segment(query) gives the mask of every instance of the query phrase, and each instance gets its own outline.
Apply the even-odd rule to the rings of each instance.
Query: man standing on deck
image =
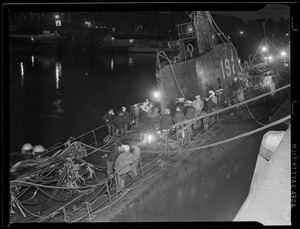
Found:
[[[185,113],[184,106],[184,98],[182,97],[175,99],[177,100],[176,103],[176,107],[179,107],[182,112]]]
[[[216,98],[214,94],[212,94],[209,96],[209,100],[207,102],[207,113],[209,113],[213,112],[216,108],[217,105],[213,99]],[[211,115],[213,116],[209,116],[209,125],[213,123],[215,118],[214,116],[216,115]]]
[[[114,119],[113,121],[116,126],[116,138],[118,138],[118,134],[120,133],[120,138],[122,138],[124,133],[125,124],[124,120],[124,116],[123,112],[119,111],[117,115]]]
[[[139,126],[140,122],[140,106],[138,104],[134,104],[132,108],[133,112],[132,110],[133,114],[134,120],[134,126],[135,128],[139,128],[140,124]]]
[[[182,122],[185,120],[185,116],[183,112],[181,111],[180,107],[177,106],[176,109],[176,111],[174,115],[173,120],[175,124]],[[179,131],[185,126],[183,125],[178,125],[180,126],[176,126],[177,137],[179,137]],[[181,134],[182,136],[183,139],[185,135],[185,130],[182,130]]]
[[[171,130],[173,123],[173,119],[170,113],[170,109],[165,109],[164,114],[162,116],[160,124],[160,128],[162,132],[162,138],[165,140],[167,140],[167,134],[169,130]]]
[[[185,105],[186,115],[186,119],[189,120],[195,118],[195,107],[193,106],[193,102],[189,100],[187,100]],[[186,128],[189,135],[190,138],[193,133],[192,125],[189,123],[187,125],[188,127]]]
[[[129,115],[127,111],[126,112],[126,107],[123,106],[122,108],[122,112],[124,115],[123,114],[124,128],[124,133],[126,137],[127,135],[128,127],[129,119]]]
[[[234,80],[232,83],[231,89],[232,93],[232,97],[233,97],[234,104],[238,103],[238,94],[240,87],[240,83],[237,78],[235,75]]]
[[[204,107],[204,103],[201,98],[200,95],[197,95],[195,98],[194,102],[193,100],[193,105],[195,108],[195,117],[199,117],[201,115],[203,107]],[[194,125],[193,125],[195,129],[197,129],[201,127],[202,120],[197,121]]]
[[[109,109],[109,111],[108,112],[104,114],[103,118],[107,126],[108,130],[109,136],[112,136],[110,137],[114,136],[115,132],[115,126],[113,122],[114,114],[113,109]]]
[[[115,143],[111,146],[110,153],[107,154],[106,158],[107,174],[109,178],[113,173],[114,164],[116,160],[116,159],[119,155],[121,153],[125,150],[124,149],[121,144]]]

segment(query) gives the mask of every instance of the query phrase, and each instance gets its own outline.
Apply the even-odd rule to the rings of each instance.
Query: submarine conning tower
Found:
[[[179,39],[178,43],[180,55],[180,61],[186,60],[200,56],[208,52],[213,49],[214,45],[218,44],[216,33],[214,29],[211,17],[209,11],[192,11],[189,15],[191,22],[177,25]]]

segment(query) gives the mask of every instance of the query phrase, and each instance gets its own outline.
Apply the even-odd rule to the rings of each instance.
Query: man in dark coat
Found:
[[[207,113],[209,113],[213,112],[216,108],[217,105],[212,101],[211,96],[207,102]],[[211,115],[213,116],[209,116],[209,125],[214,121],[215,115]]]
[[[186,118],[184,114],[181,110],[180,107],[176,107],[176,111],[174,115],[173,120],[175,124],[178,123],[183,122],[185,119]],[[180,130],[185,126],[183,125],[179,125],[181,126],[176,126],[176,130],[178,138],[180,136],[179,134],[179,130]],[[184,135],[184,131],[185,130],[181,131],[182,135],[182,138],[184,138],[185,134]]]
[[[163,115],[162,116],[160,124],[160,128],[162,132],[162,138],[166,140],[167,138],[167,134],[169,130],[171,130],[173,123],[173,119],[170,113],[170,109],[165,109],[165,111]]]
[[[109,111],[108,112],[104,114],[103,118],[107,126],[108,130],[109,136],[114,136],[115,132],[115,126],[113,122],[114,114],[113,109],[109,109]]]
[[[128,124],[130,120],[129,118],[129,114],[126,110],[126,107],[122,107],[123,118],[124,122],[124,130],[125,136],[127,136]]]
[[[115,143],[111,146],[110,151],[106,156],[106,158],[107,174],[109,178],[113,173],[114,164],[116,160],[116,159],[119,155],[119,154],[123,152],[124,150],[120,144],[116,143]]]
[[[239,82],[237,78],[238,77],[234,77],[234,81],[232,83],[231,89],[233,100],[234,104],[238,103],[238,93],[241,86],[240,80]]]
[[[196,110],[194,106],[193,107],[193,102],[189,100],[187,100],[186,103],[185,107],[186,113],[186,119],[189,120],[195,118],[196,112]],[[188,123],[187,126],[186,131],[187,129],[188,134],[191,135],[193,134],[193,130],[192,126],[194,126],[190,123]]]
[[[119,111],[117,115],[114,119],[114,123],[116,127],[116,137],[117,139],[119,132],[120,134],[121,139],[123,136],[125,127],[124,116],[123,112]]]

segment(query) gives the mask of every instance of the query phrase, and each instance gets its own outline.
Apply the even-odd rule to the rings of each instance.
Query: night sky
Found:
[[[280,21],[282,17],[284,21],[285,20],[288,20],[290,17],[290,6],[289,6],[285,4],[267,4],[263,9],[256,11],[211,11],[212,14],[218,14],[222,15],[233,16],[241,18],[244,22],[247,22],[248,20],[252,20],[264,18],[268,17],[276,21]]]

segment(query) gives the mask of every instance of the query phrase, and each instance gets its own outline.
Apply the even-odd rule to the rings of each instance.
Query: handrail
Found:
[[[96,128],[89,131],[85,133],[74,138],[73,140],[78,140],[78,139],[83,137],[89,134],[94,132],[94,131],[102,128],[106,126],[106,124],[103,124],[103,125],[96,127]],[[63,147],[65,143],[63,143],[59,145],[54,148],[51,149],[45,153],[43,154],[49,154],[47,153],[52,152],[62,147],[62,145]],[[15,155],[13,154],[21,153],[21,151],[17,151],[10,154],[11,155]],[[94,137],[95,138],[96,138],[95,134]]]
[[[220,113],[225,111],[230,110],[234,108],[242,105],[253,101],[267,96],[275,92],[280,91],[289,87],[290,87],[290,84],[287,85],[270,92],[265,93],[256,97],[252,98],[228,107],[203,115],[200,116],[189,120],[184,121],[179,123],[173,124],[173,127],[179,126],[185,124],[190,124],[191,122],[195,122],[204,118],[207,117]]]
[[[202,149],[207,148],[225,143],[244,137],[251,135],[255,133],[271,127],[277,125],[290,119],[291,117],[291,115],[289,115],[279,120],[273,122],[269,124],[264,126],[240,135],[227,139],[214,143],[203,146],[192,148],[191,148],[184,150],[176,151],[172,151],[172,153],[177,152],[185,152]],[[171,153],[168,151],[145,151],[148,153]]]

